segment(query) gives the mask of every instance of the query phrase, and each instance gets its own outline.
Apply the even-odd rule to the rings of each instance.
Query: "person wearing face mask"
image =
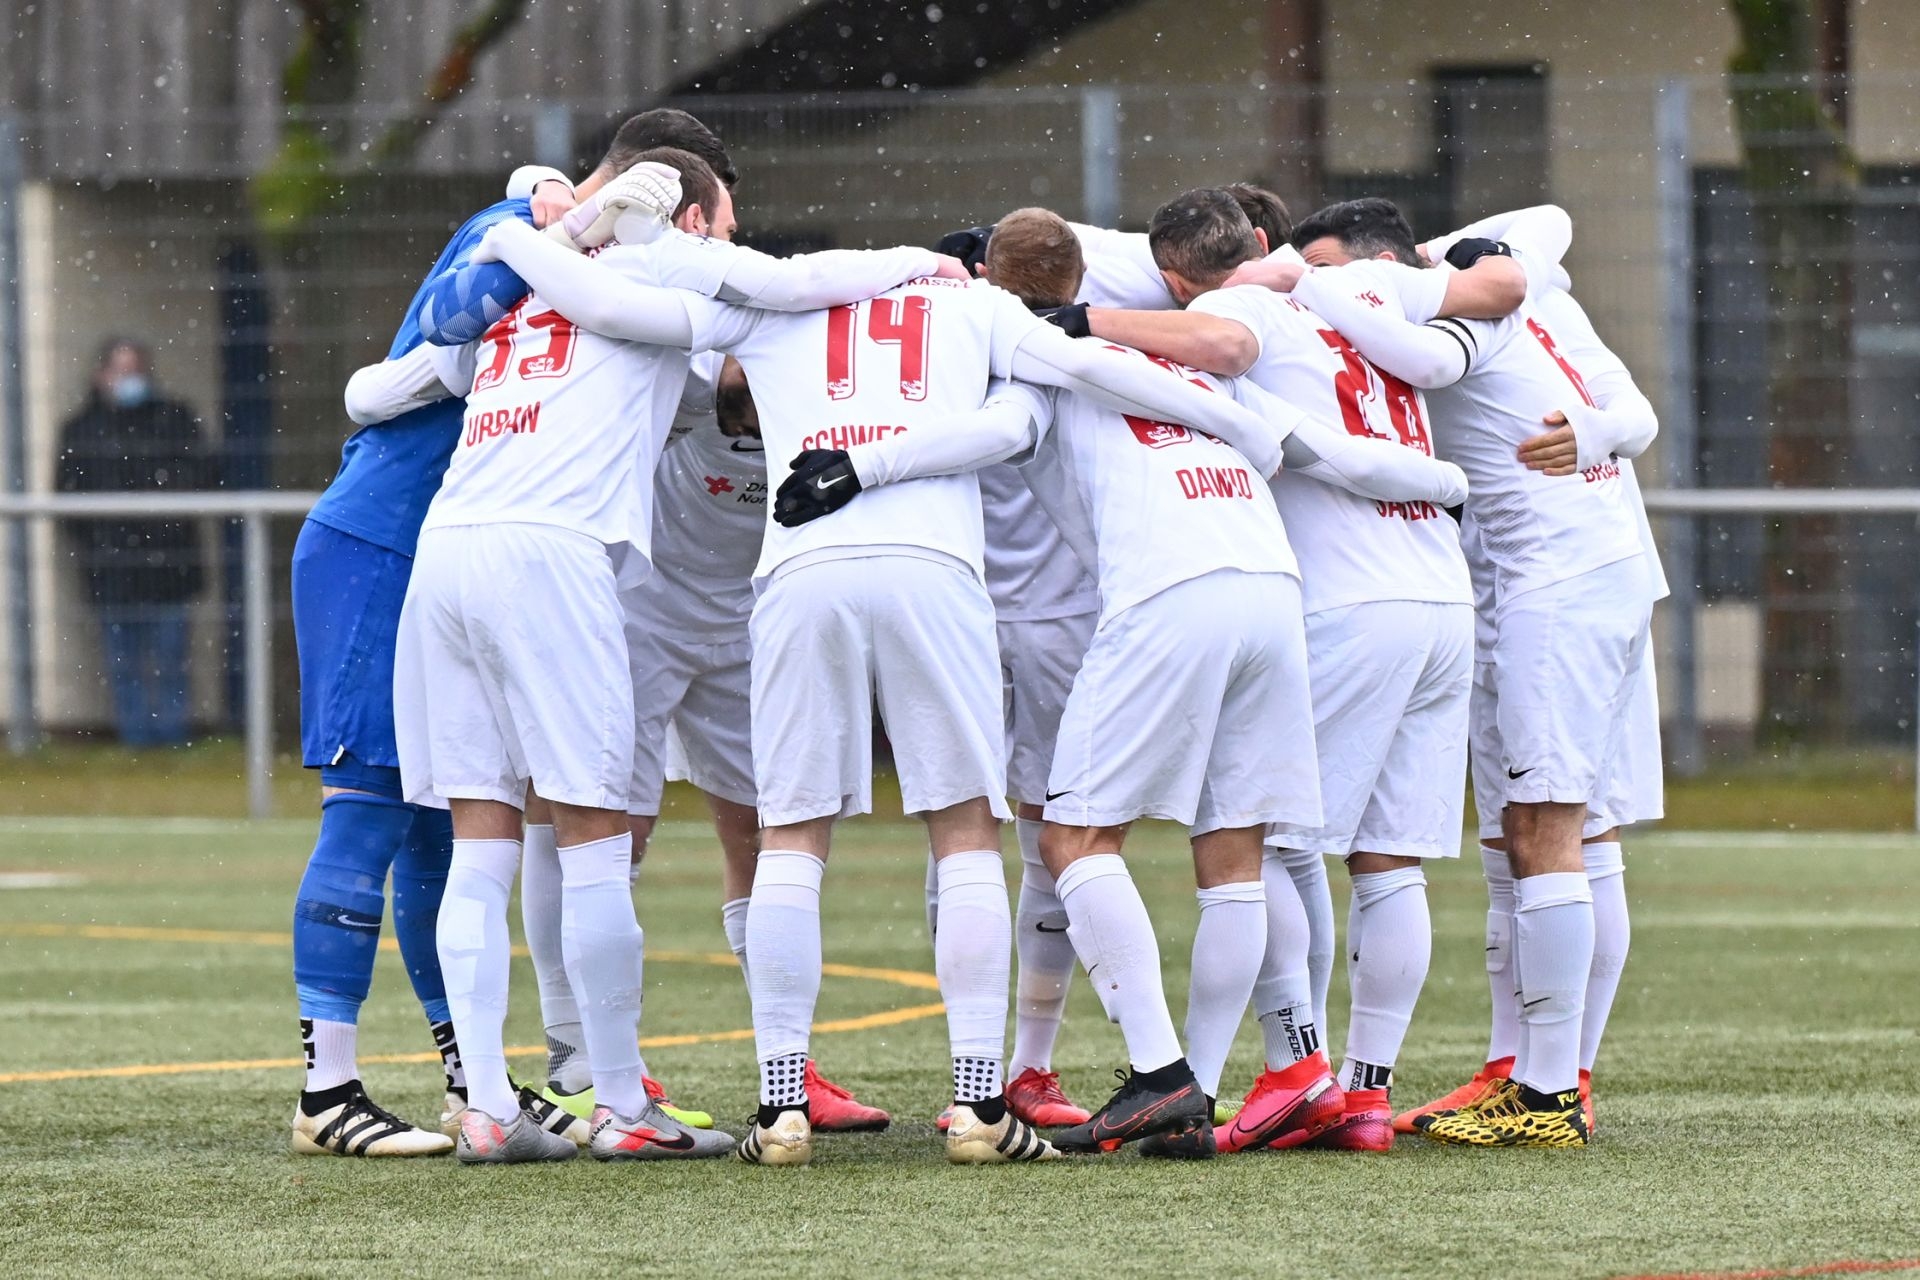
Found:
[[[104,518],[67,521],[66,549],[81,572],[101,629],[104,671],[112,692],[115,720],[121,741],[135,747],[175,745],[186,741],[189,729],[188,668],[189,608],[205,587],[199,531],[192,522],[146,518]],[[148,348],[136,341],[116,337],[102,345],[85,405],[62,426],[57,482],[61,492],[127,493],[210,488],[215,482],[215,464],[192,409],[156,393]]]

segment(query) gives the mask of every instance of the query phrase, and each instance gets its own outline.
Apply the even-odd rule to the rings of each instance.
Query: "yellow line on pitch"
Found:
[[[39,924],[0,924],[0,936],[59,937],[99,940],[291,946],[291,935],[285,933],[135,926]],[[0,1085],[94,1079],[117,1079],[303,1067],[304,1057],[181,1063],[134,1064],[112,1067],[0,1073]],[[945,1005],[933,1003],[817,1023],[815,1033],[834,1033],[875,1029],[941,1015]],[[823,975],[885,982],[917,989],[938,990],[935,975],[912,971],[828,963],[822,965]],[[675,1047],[752,1040],[752,1028],[723,1031],[640,1037],[641,1048]],[[739,963],[732,954],[650,950],[645,958],[656,962],[703,964],[733,968]],[[378,1065],[439,1062],[438,1052],[362,1056],[359,1061]],[[507,1056],[545,1055],[545,1046],[507,1047]],[[393,939],[382,939],[382,949],[398,949]],[[515,954],[526,955],[525,949],[516,947]]]

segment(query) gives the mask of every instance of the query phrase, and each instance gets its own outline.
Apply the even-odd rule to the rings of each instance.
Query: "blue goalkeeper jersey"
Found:
[[[339,470],[309,515],[311,520],[411,557],[426,512],[441,483],[460,432],[465,404],[462,398],[450,398],[355,432],[344,444]],[[421,308],[442,276],[465,265],[490,226],[511,216],[532,222],[529,200],[519,199],[498,202],[470,218],[453,236],[411,302],[387,355],[391,360],[423,343],[420,321]],[[490,264],[510,274],[504,264]]]

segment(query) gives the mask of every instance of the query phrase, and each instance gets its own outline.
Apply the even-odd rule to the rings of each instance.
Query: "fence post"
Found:
[[[1695,343],[1694,219],[1689,81],[1671,77],[1658,83],[1653,108],[1668,361],[1661,438],[1663,483],[1674,489],[1696,488],[1697,430]],[[1668,681],[1673,712],[1667,755],[1672,769],[1681,776],[1698,776],[1705,768],[1698,699],[1699,667],[1697,616],[1700,576],[1696,516],[1682,514],[1669,522],[1665,550],[1670,590],[1669,616],[1674,662]]]
[[[1116,228],[1120,215],[1119,165],[1120,161],[1120,105],[1118,93],[1113,88],[1096,86],[1083,89],[1081,96],[1081,117],[1083,216],[1088,224],[1104,228]]]
[[[24,357],[21,258],[19,240],[19,200],[25,174],[18,120],[0,115],[0,328],[5,331],[0,353],[0,373],[4,378],[4,395],[0,397],[0,467],[4,467],[8,492],[24,495],[28,487],[24,385]],[[21,516],[8,521],[6,583],[10,702],[7,735],[8,750],[17,755],[30,751],[39,744],[33,654],[29,521]]]
[[[272,684],[271,661],[273,625],[268,514],[262,509],[252,509],[242,517],[243,567],[243,627],[245,634],[245,749],[249,816],[256,819],[270,817],[274,809],[271,782],[272,748]]]
[[[536,105],[533,125],[533,151],[535,162],[570,174],[574,171],[575,159],[573,150],[572,111],[568,104],[547,102]]]

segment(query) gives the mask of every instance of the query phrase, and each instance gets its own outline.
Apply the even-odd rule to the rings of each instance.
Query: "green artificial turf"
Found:
[[[312,835],[310,821],[0,819],[0,1252],[6,1274],[872,1276],[1594,1276],[1762,1270],[1920,1257],[1920,843],[1901,837],[1649,834],[1629,847],[1635,946],[1598,1073],[1599,1142],[1587,1152],[1469,1152],[1403,1139],[1389,1156],[1277,1153],[1168,1167],[1127,1155],[1047,1166],[959,1169],[944,1165],[932,1122],[948,1087],[943,1021],[935,1015],[816,1037],[822,1069],[897,1117],[886,1135],[822,1138],[813,1168],[768,1171],[734,1164],[461,1169],[449,1160],[383,1163],[289,1156],[283,1144],[300,1074],[285,1065],[119,1078],[22,1081],[17,1075],[157,1064],[291,1059],[298,1052],[286,940],[291,898]],[[736,972],[698,958],[720,951],[717,854],[697,823],[669,821],[649,858],[639,895],[651,960],[643,1035],[723,1037],[649,1050],[650,1067],[682,1098],[736,1124],[754,1100],[748,1005]],[[931,970],[922,911],[923,844],[913,826],[871,821],[848,827],[827,873],[826,952],[829,962],[922,974]],[[1484,1052],[1483,893],[1472,861],[1433,869],[1434,970],[1401,1061],[1396,1097],[1407,1104],[1459,1082]],[[1175,833],[1154,824],[1137,832],[1133,861],[1162,936],[1166,976],[1178,1018],[1195,909]],[[1057,1059],[1070,1093],[1097,1103],[1120,1056],[1118,1036],[1078,983]],[[364,1055],[426,1054],[431,1046],[395,955],[385,953],[362,1025]],[[829,976],[818,1017],[839,1021],[928,1005],[938,994],[896,978]],[[437,1064],[367,1064],[373,1096],[417,1121],[438,1115]],[[518,961],[509,1045],[540,1043],[530,968]],[[1229,1091],[1243,1089],[1257,1067],[1258,1035],[1247,1027],[1228,1071]],[[1331,1045],[1340,1046],[1344,985],[1336,974]]]

